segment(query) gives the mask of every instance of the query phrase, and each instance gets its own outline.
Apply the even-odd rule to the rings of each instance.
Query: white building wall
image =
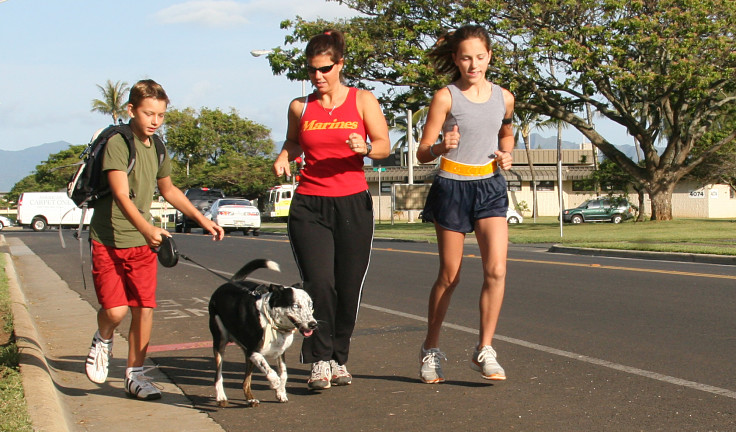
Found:
[[[709,185],[702,187],[693,182],[683,181],[676,186],[672,199],[673,218],[736,218],[736,200],[728,185]],[[539,216],[557,216],[559,212],[559,201],[557,191],[537,191]],[[563,185],[563,208],[574,208],[586,200],[594,197],[594,193],[572,191],[572,181],[565,181]],[[509,191],[509,206],[516,209],[520,202],[525,202],[527,207],[531,212],[532,206],[532,192],[529,181],[523,181],[521,191]],[[391,198],[390,193],[384,192],[381,198],[380,218],[385,221],[391,219]],[[370,186],[370,191],[373,196],[375,219],[379,219],[378,185],[373,182]],[[648,217],[651,213],[651,201],[648,194],[645,194],[645,204],[642,212]],[[404,211],[394,213],[395,220],[406,221],[408,217],[408,212]],[[629,194],[627,198],[632,204],[638,206],[638,196],[635,192]],[[532,216],[530,212],[525,212],[524,217]],[[417,217],[419,211],[415,211],[413,218]]]

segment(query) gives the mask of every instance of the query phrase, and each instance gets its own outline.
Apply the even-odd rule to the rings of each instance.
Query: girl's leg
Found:
[[[465,235],[464,233],[448,230],[435,223],[435,227],[437,236],[440,265],[437,278],[430,293],[428,309],[428,329],[424,344],[425,349],[435,348],[439,347],[439,337],[442,324],[449,306],[452,294],[459,282],[459,278],[462,261],[462,257]]]
[[[476,236],[480,250],[483,264],[484,279],[479,302],[480,314],[480,332],[479,347],[491,345],[504,297],[508,243],[508,226],[504,217],[492,217],[478,220],[475,225]]]

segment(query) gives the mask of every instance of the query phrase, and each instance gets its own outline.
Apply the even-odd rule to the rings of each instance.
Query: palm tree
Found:
[[[126,107],[126,93],[131,89],[125,81],[119,81],[115,83],[108,79],[105,86],[97,85],[103,96],[102,99],[94,99],[92,102],[92,107],[91,111],[111,115],[113,119],[113,124],[117,124],[119,120],[123,120],[128,118]]]
[[[537,184],[533,162],[530,151],[530,136],[533,125],[539,126],[538,122],[539,114],[525,111],[523,112],[515,112],[514,114],[519,122],[519,127],[517,130],[517,135],[514,142],[518,142],[518,134],[521,134],[525,147],[528,165],[530,170],[531,178],[531,182],[533,194],[532,199],[532,215],[535,222],[538,214],[537,193]]]
[[[402,134],[393,146],[392,151],[394,152],[398,149],[402,149],[406,148],[408,152],[408,146],[407,135],[408,123],[405,116],[400,116],[395,119],[392,131],[399,132]],[[423,124],[425,123],[429,107],[424,107],[412,113],[412,125],[413,139],[416,144],[421,138]]]

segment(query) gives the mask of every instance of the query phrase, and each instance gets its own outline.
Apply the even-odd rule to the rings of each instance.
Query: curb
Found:
[[[5,268],[8,281],[12,307],[11,311],[14,323],[14,331],[16,342],[20,356],[20,368],[26,404],[33,428],[35,431],[66,432],[70,430],[69,423],[57,394],[57,389],[51,377],[51,371],[44,353],[38,332],[30,315],[25,297],[22,293],[12,258],[9,253],[4,253],[6,261]],[[5,245],[4,237],[0,235],[0,245]]]
[[[666,252],[622,250],[607,249],[585,248],[568,247],[563,245],[555,244],[548,249],[548,252],[557,253],[563,253],[592,256],[600,256],[622,258],[633,258],[651,260],[673,261],[684,262],[701,263],[725,265],[736,265],[736,257],[710,254],[701,254]]]

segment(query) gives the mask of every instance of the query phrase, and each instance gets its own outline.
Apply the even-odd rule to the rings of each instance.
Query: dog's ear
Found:
[[[285,288],[281,285],[277,284],[270,284],[268,291],[276,295],[278,295],[282,293],[284,289]]]

